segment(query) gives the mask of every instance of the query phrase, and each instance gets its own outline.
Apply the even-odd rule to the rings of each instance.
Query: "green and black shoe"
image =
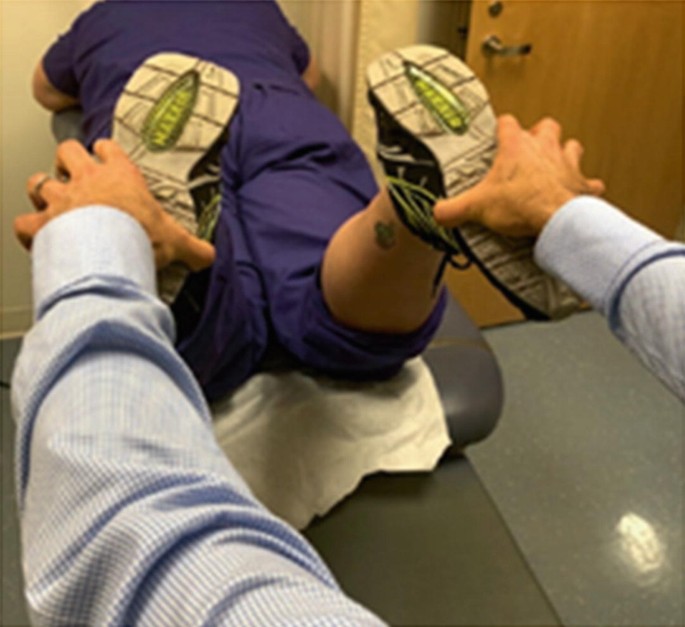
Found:
[[[446,50],[426,45],[418,45],[400,49],[382,56],[369,67],[367,72],[368,96],[375,113],[378,129],[377,153],[387,176],[388,186],[397,214],[406,227],[417,236],[445,254],[446,261],[461,269],[475,263],[490,282],[530,319],[545,320],[563,318],[578,309],[580,301],[567,286],[542,271],[533,261],[533,239],[503,237],[477,224],[467,224],[457,228],[445,228],[435,222],[432,209],[438,199],[456,196],[479,182],[488,171],[496,151],[496,120],[486,91],[470,69]]]
[[[115,107],[112,138],[118,142],[141,171],[152,193],[165,209],[189,231],[206,240],[212,240],[221,205],[220,170],[220,152],[228,137],[228,127],[237,106],[239,97],[239,81],[231,72],[207,61],[177,53],[161,53],[149,58],[136,70],[127,83]],[[161,298],[168,303],[173,302],[180,291],[189,272],[184,265],[176,262],[158,274],[158,287]]]

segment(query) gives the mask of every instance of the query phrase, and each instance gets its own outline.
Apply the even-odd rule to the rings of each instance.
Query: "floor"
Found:
[[[595,313],[574,316],[560,325],[529,324],[490,330],[485,333],[505,372],[505,409],[497,430],[486,442],[469,450],[469,460],[495,503],[532,571],[564,625],[684,625],[683,530],[685,407],[638,363],[607,331],[604,320]]]
[[[23,580],[20,567],[19,541],[14,484],[14,457],[13,453],[14,435],[14,425],[10,413],[9,391],[3,387],[0,391],[0,407],[2,422],[2,446],[0,461],[2,469],[2,540],[1,563],[2,583],[0,594],[0,626],[5,627],[27,625],[27,620],[23,597]],[[2,382],[8,382],[19,346],[16,340],[0,341],[0,372]]]
[[[376,476],[366,479],[355,495],[306,532],[323,555],[346,590],[395,625],[683,625],[683,407],[612,338],[597,314],[583,314],[556,325],[519,324],[485,332],[502,366],[507,386],[505,409],[499,427],[487,441],[468,450],[467,457],[447,458],[433,475]],[[9,394],[2,389],[2,469],[3,473],[2,598],[0,625],[23,625],[27,623],[22,598],[12,472],[13,426],[8,412]],[[2,380],[7,381],[17,348],[16,342],[2,342]]]

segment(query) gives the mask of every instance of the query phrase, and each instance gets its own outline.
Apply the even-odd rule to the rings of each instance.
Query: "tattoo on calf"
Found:
[[[391,222],[384,222],[380,221],[376,223],[374,228],[376,236],[376,242],[379,246],[381,248],[385,250],[389,250],[395,246],[396,242],[395,225]]]

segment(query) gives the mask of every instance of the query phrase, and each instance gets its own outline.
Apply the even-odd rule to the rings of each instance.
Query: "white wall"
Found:
[[[285,14],[307,42],[321,72],[321,80],[316,92],[319,99],[339,116],[345,125],[350,128],[352,123],[354,95],[360,0],[278,0]]]
[[[415,43],[435,25],[433,13],[438,5],[455,3],[439,0],[279,0],[283,10],[308,42],[321,70],[323,81],[316,93],[319,99],[337,113],[367,156],[370,164],[380,183],[383,177],[375,157],[376,127],[366,95],[366,67],[379,55],[395,48]]]
[[[92,4],[87,0],[0,0],[0,136],[1,140],[0,165],[2,174],[0,180],[1,246],[0,255],[0,337],[24,332],[31,324],[30,264],[28,255],[15,241],[12,229],[13,217],[32,208],[25,195],[25,183],[28,176],[39,170],[51,171],[55,146],[50,134],[48,113],[33,102],[30,91],[30,79],[35,65],[57,34],[66,29],[74,17],[86,6]]]

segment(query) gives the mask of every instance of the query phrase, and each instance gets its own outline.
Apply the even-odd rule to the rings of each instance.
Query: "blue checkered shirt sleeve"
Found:
[[[90,207],[68,213],[50,222],[38,235],[33,247],[35,325],[26,338],[13,376],[13,410],[17,425],[17,485],[22,534],[23,565],[30,612],[36,623],[58,625],[180,625],[378,625],[380,620],[344,595],[320,557],[301,535],[259,505],[213,439],[210,414],[197,384],[172,347],[173,324],[168,308],[155,298],[155,278],[150,245],[140,226],[125,214],[106,207]]]
[[[568,203],[555,214],[543,231],[536,245],[536,259],[540,266],[565,281],[597,310],[604,314],[613,333],[664,383],[685,403],[685,244],[669,242],[602,200],[591,197],[578,197]]]

